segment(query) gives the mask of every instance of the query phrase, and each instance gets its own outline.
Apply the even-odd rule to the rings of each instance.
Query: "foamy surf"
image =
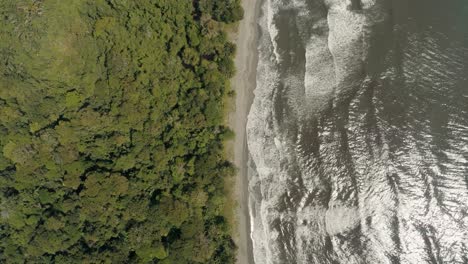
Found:
[[[468,239],[468,192],[467,167],[468,119],[468,88],[466,76],[468,53],[465,41],[454,42],[448,47],[441,36],[450,37],[435,30],[426,17],[405,19],[414,14],[402,7],[405,1],[347,1],[265,0],[262,7],[264,14],[259,23],[262,31],[257,72],[257,87],[247,126],[248,147],[252,157],[249,189],[253,247],[255,264],[291,263],[466,263]],[[421,20],[422,33],[415,31],[417,18]],[[441,117],[434,119],[430,108],[436,108]]]

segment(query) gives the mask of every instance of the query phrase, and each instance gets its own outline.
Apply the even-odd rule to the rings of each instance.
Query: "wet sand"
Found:
[[[238,169],[238,173],[236,177],[236,182],[233,195],[237,201],[236,206],[236,217],[235,221],[237,225],[235,229],[237,233],[234,237],[235,242],[238,247],[237,260],[237,264],[253,264],[252,243],[250,236],[250,220],[248,204],[248,183],[247,170],[248,152],[246,140],[246,127],[247,117],[254,97],[253,92],[256,85],[256,70],[257,62],[258,18],[260,10],[260,0],[243,0],[242,3],[244,10],[244,19],[239,23],[238,32],[233,39],[237,46],[237,50],[235,61],[237,72],[232,81],[233,88],[236,92],[235,105],[235,109],[229,114],[228,121],[230,127],[235,132],[236,136],[230,147],[233,152],[233,161]]]

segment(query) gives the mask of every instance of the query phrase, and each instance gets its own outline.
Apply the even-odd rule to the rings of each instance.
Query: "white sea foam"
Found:
[[[276,0],[267,0],[263,7],[263,9],[266,14],[266,22],[270,39],[271,44],[272,42],[273,48],[273,54],[275,55],[275,59],[278,64],[280,61],[280,55],[278,51],[277,42],[276,42],[278,34],[278,30],[275,24],[274,17],[278,10],[276,3]]]
[[[416,137],[424,138],[424,142],[432,142],[437,139],[433,134],[424,132],[431,129],[430,124],[404,123],[399,128],[382,119],[382,95],[386,82],[399,74],[393,68],[374,78],[366,75],[365,64],[368,58],[373,26],[386,18],[379,8],[379,0],[362,0],[359,13],[350,9],[350,1],[326,0],[327,15],[311,12],[305,0],[267,0],[263,5],[264,16],[259,20],[263,34],[260,41],[257,86],[247,125],[247,140],[253,163],[249,181],[252,236],[255,264],[310,263],[391,263],[397,260],[401,263],[417,263],[430,258],[430,252],[439,252],[439,259],[460,264],[468,239],[467,205],[461,212],[460,204],[468,204],[465,179],[458,176],[468,173],[463,167],[468,161],[466,144],[456,144],[460,140],[468,141],[468,128],[459,124],[459,116],[455,115],[448,128],[454,131],[453,139],[447,139],[447,144],[453,148],[442,152],[445,162],[441,162],[427,143],[421,144]],[[282,50],[277,43],[281,33],[275,23],[278,12],[287,9],[296,11],[296,22],[304,49],[304,74],[299,70],[280,72],[286,57],[293,53]],[[419,60],[428,65],[426,80],[417,72],[418,60],[403,65],[407,80],[421,80],[428,82],[435,78],[445,78],[451,74],[429,67],[430,59],[437,59],[439,68],[444,63],[439,52],[428,48]],[[321,113],[328,109],[333,101],[333,108],[346,107],[345,124],[339,125],[343,116],[329,117]],[[416,130],[419,125],[421,132],[416,135],[404,136],[396,143],[390,139],[398,131],[406,128]],[[364,111],[366,104],[373,104],[374,109]],[[310,28],[304,28],[312,18],[314,23]],[[372,127],[368,123],[371,117],[376,117]],[[408,112],[412,114],[419,109],[410,108]],[[411,55],[403,54],[403,58],[408,59]],[[347,154],[342,154],[344,143]]]
[[[255,91],[255,100],[249,118],[248,127],[249,149],[255,162],[258,179],[251,180],[251,188],[261,191],[261,201],[253,202],[256,212],[251,213],[258,217],[252,219],[252,233],[256,263],[276,263],[274,258],[278,242],[274,238],[278,236],[277,232],[270,228],[270,221],[281,216],[276,208],[279,196],[288,192],[285,187],[289,176],[281,167],[281,160],[288,161],[287,150],[280,145],[281,140],[275,131],[274,112],[273,102],[278,82],[276,75],[276,66],[281,60],[277,44],[278,31],[274,22],[274,16],[280,10],[279,1],[269,0],[264,3],[263,9],[266,15],[260,22],[266,34],[261,41],[264,51],[260,50],[260,57],[258,71],[257,89]],[[328,16],[332,31],[330,35],[326,35],[326,17],[322,18],[322,22],[317,22],[316,27],[322,27],[325,34],[312,36],[308,41],[306,48],[306,72],[303,87],[305,94],[305,98],[292,94],[289,90],[289,96],[292,100],[292,106],[298,108],[297,113],[304,111],[310,113],[314,113],[324,108],[332,97],[336,81],[335,74],[344,75],[343,70],[337,67],[337,59],[340,55],[335,55],[332,61],[333,48],[342,49],[360,37],[356,32],[360,32],[362,19],[356,20],[356,16],[349,15],[349,19],[341,21],[337,18]],[[302,83],[295,83],[295,78],[285,81],[292,87],[299,87]],[[304,1],[295,1],[296,8],[304,9]],[[330,222],[328,228],[330,232],[338,228],[337,224]],[[333,33],[345,25],[347,26],[347,30]],[[331,4],[333,10],[347,10],[335,7],[337,4]],[[301,106],[300,102],[304,100],[309,107]],[[329,47],[330,42],[334,42],[331,49]],[[346,67],[346,62],[338,62]],[[273,62],[269,55],[274,54]],[[274,51],[269,54],[268,49]],[[292,8],[290,2],[288,7]]]
[[[254,92],[255,94],[255,99],[248,118],[247,131],[249,149],[255,164],[255,171],[251,171],[249,179],[251,222],[251,235],[253,243],[254,260],[256,264],[261,264],[272,263],[274,252],[270,242],[274,242],[276,235],[270,230],[268,219],[268,207],[269,197],[275,195],[268,189],[278,185],[271,179],[275,172],[276,168],[266,164],[269,160],[277,159],[279,154],[275,151],[273,139],[275,134],[271,131],[272,126],[271,122],[272,118],[272,105],[273,89],[268,89],[268,87],[274,87],[277,83],[276,71],[272,67],[272,63],[280,58],[275,52],[269,53],[276,48],[272,44],[275,40],[277,32],[274,27],[273,22],[272,0],[264,1],[262,9],[266,15],[261,18],[259,22],[264,31],[260,41],[263,45],[259,50],[260,57],[257,72],[257,87]],[[274,60],[269,54],[276,54]],[[262,160],[262,156],[268,160]]]

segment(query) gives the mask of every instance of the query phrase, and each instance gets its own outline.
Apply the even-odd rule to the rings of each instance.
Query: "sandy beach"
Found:
[[[237,233],[234,237],[238,249],[237,264],[253,264],[252,245],[250,234],[250,221],[248,205],[248,186],[247,169],[248,153],[246,139],[246,126],[247,118],[253,99],[253,93],[256,83],[257,49],[258,29],[257,20],[260,10],[260,0],[243,0],[242,3],[244,10],[244,18],[239,24],[238,31],[233,40],[237,46],[237,51],[235,59],[235,63],[237,70],[236,76],[232,80],[233,89],[236,91],[235,108],[230,113],[228,119],[229,125],[236,135],[231,147],[233,161],[238,169],[235,186],[233,193],[234,197],[237,201],[236,206],[236,229]]]

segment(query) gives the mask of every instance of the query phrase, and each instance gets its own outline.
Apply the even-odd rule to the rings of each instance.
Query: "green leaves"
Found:
[[[82,103],[83,99],[81,95],[76,91],[72,91],[67,93],[65,99],[65,106],[68,108],[74,108],[78,107]]]
[[[168,254],[166,250],[162,244],[155,244],[157,245],[153,245],[143,246],[141,247],[136,250],[136,254],[140,257],[143,262],[150,262],[155,259],[162,259],[167,258]]]
[[[235,20],[239,6],[237,1],[149,1],[114,1],[96,0],[58,1],[0,0],[1,39],[0,50],[0,209],[3,214],[0,223],[0,262],[67,263],[232,263],[234,258],[229,228],[219,221],[212,221],[222,215],[225,199],[223,195],[223,177],[229,175],[222,149],[222,140],[230,135],[223,125],[223,103],[228,92],[228,79],[234,72],[232,60],[234,49],[222,31],[223,23]]]
[[[201,0],[199,4],[203,10],[211,14],[211,15],[215,20],[220,21],[227,23],[237,22],[243,18],[243,10],[240,4],[240,0]]]
[[[20,157],[17,155],[15,151],[16,151],[18,147],[16,143],[11,141],[10,141],[4,146],[3,151],[3,156],[11,160],[11,161],[16,162],[20,161]]]
[[[112,17],[104,17],[97,20],[94,27],[94,32],[96,37],[99,37],[105,34],[112,34],[112,32],[116,24],[116,19]]]

